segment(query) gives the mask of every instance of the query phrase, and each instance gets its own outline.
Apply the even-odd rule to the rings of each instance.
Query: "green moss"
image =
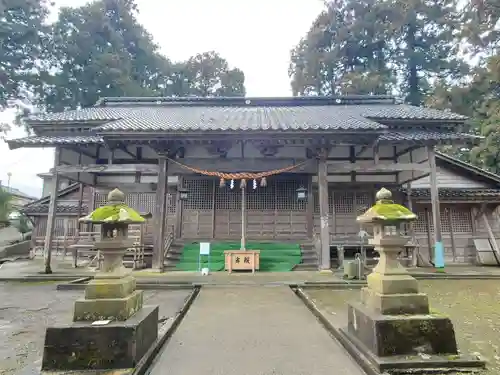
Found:
[[[416,219],[418,217],[414,213],[407,208],[390,200],[379,200],[366,212],[358,217],[357,220],[361,222],[390,222],[411,221]]]
[[[120,204],[103,206],[98,208],[88,215],[80,219],[81,222],[92,223],[142,223],[146,220],[136,211],[125,204],[122,203]]]

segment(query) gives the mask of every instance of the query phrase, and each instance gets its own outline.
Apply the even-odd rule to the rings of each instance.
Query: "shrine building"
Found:
[[[395,199],[418,214],[418,220],[406,229],[416,250],[412,255],[414,264],[430,264],[436,248],[444,247],[445,263],[498,262],[498,245],[494,233],[500,229],[497,208],[500,201],[500,177],[438,152],[435,147],[446,144],[475,144],[480,138],[462,132],[465,117],[450,112],[401,104],[391,96],[345,96],[341,97],[245,98],[102,98],[93,107],[56,113],[36,114],[25,119],[33,135],[7,141],[10,149],[33,147],[55,147],[54,169],[44,176],[47,182],[46,196],[23,209],[36,223],[32,240],[40,239],[48,246],[54,246],[56,237],[73,238],[83,229],[76,224],[78,218],[104,203],[107,192],[116,187],[126,193],[126,203],[140,212],[152,212],[143,240],[151,258],[151,267],[160,269],[173,264],[183,255],[170,249],[176,244],[206,241],[219,243],[245,241],[295,243],[303,249],[302,268],[329,269],[358,247],[360,227],[355,218],[374,203],[376,191],[382,187],[392,190]]]

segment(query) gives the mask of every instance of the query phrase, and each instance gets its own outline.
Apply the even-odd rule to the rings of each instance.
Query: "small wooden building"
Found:
[[[315,239],[319,242],[318,263],[319,268],[329,268],[331,245],[338,246],[356,236],[360,229],[354,218],[373,202],[376,190],[383,186],[392,190],[398,200],[410,206],[420,217],[410,230],[418,244],[422,260],[429,259],[436,241],[444,244],[446,261],[458,263],[475,263],[476,255],[473,238],[490,241],[492,250],[499,250],[493,232],[500,230],[496,209],[500,199],[500,177],[436,152],[435,147],[440,144],[474,142],[477,138],[459,131],[466,118],[452,113],[400,104],[393,98],[385,96],[355,96],[348,97],[251,98],[103,98],[93,108],[33,116],[25,120],[36,135],[8,141],[10,148],[29,147],[56,147],[50,195],[25,207],[25,212],[37,218],[36,233],[55,235],[65,228],[74,228],[77,216],[103,203],[108,190],[117,186],[127,193],[128,204],[143,212],[154,212],[154,223],[148,230],[154,249],[154,267],[163,268],[164,240],[168,234],[179,240],[238,240],[241,235],[241,180],[245,179],[246,233],[248,239],[309,243]],[[76,182],[56,194],[59,178]],[[188,199],[182,202],[177,193],[181,188],[188,189]],[[307,199],[297,200],[297,190],[302,187],[306,189]],[[263,175],[266,184],[260,187]]]

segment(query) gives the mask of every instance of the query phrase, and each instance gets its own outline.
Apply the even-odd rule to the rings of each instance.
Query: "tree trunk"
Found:
[[[419,86],[419,81],[417,65],[416,50],[416,16],[413,11],[408,27],[407,35],[406,40],[407,44],[408,62],[407,69],[408,67],[408,102],[412,105],[417,106],[421,105],[421,98]]]

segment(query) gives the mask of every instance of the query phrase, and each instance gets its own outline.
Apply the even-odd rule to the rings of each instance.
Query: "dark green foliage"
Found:
[[[455,36],[460,19],[453,0],[404,1],[400,0],[338,0],[328,2],[326,10],[318,16],[307,35],[292,52],[290,72],[292,79],[292,87],[295,95],[322,94],[383,94],[396,92],[405,97],[409,103],[420,105],[430,88],[430,80],[440,77],[453,77],[462,72],[465,64],[456,58],[458,47]]]
[[[36,72],[40,68],[47,56],[47,48],[50,43],[49,29],[44,25],[48,12],[48,0],[0,0],[0,110],[4,109],[12,100],[27,98],[29,90],[39,83],[39,78]]]
[[[185,62],[174,63],[161,54],[152,37],[137,20],[137,6],[135,0],[97,0],[77,8],[63,7],[53,25],[44,24],[48,9],[45,0],[0,0],[0,11],[9,22],[0,22],[0,109],[7,104],[7,100],[25,98],[21,94],[25,92],[31,103],[39,106],[42,110],[55,111],[91,106],[101,97],[134,96],[219,96],[244,95],[244,75],[239,69],[229,69],[227,61],[215,52],[199,54]]]
[[[26,216],[22,215],[21,215],[18,220],[15,226],[21,234],[24,241],[24,235],[30,231],[31,231],[31,226],[29,220]]]
[[[486,0],[463,2],[452,0],[331,0],[326,2],[326,8],[316,19],[307,34],[291,53],[290,76],[294,95],[367,94],[395,94],[405,99],[407,103],[451,110],[471,118],[461,131],[484,136],[484,140],[478,145],[457,145],[442,147],[442,151],[500,174],[500,61],[498,53],[500,33],[494,28],[500,19],[500,0]]]

